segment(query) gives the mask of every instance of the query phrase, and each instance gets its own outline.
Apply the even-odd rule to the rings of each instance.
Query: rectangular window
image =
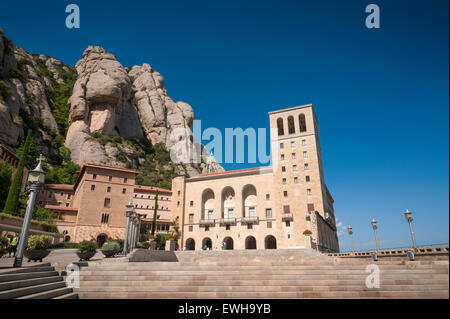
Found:
[[[282,161],[285,160],[285,155],[283,154],[281,154],[281,159]]]
[[[69,207],[70,203],[66,203],[66,207]]]
[[[285,178],[282,179],[282,184],[285,185],[287,184],[287,179]]]
[[[296,153],[292,153],[291,155],[292,159],[296,159]]]
[[[104,207],[105,207],[109,208],[111,204],[111,202],[110,198],[105,198],[104,203]]]
[[[52,198],[53,194],[53,192],[49,192],[48,198]]]
[[[302,142],[302,146],[306,146],[306,139],[303,139]]]
[[[267,228],[272,228],[272,222],[267,222]]]
[[[208,210],[208,219],[210,220],[214,219],[214,211],[212,210]]]
[[[111,181],[112,181],[112,176],[109,176],[108,180]]]
[[[71,198],[71,194],[68,194],[67,199],[70,199]]]
[[[62,192],[61,191],[60,196],[63,196],[64,194],[64,192]]]
[[[253,229],[252,225],[253,226],[254,225],[250,224],[247,224],[247,229]]]
[[[126,194],[126,188],[123,188],[122,193],[122,194]]]
[[[194,204],[194,202],[192,201],[190,201],[190,206],[193,206]]]
[[[95,180],[97,176],[97,174],[93,174],[93,179]]]
[[[94,191],[95,189],[95,185],[91,185],[91,191]]]
[[[189,232],[192,232],[193,230],[193,226],[189,226]]]
[[[180,204],[180,201],[177,201],[177,206],[181,205]]]
[[[295,148],[295,142],[293,141],[290,142],[291,148]]]
[[[225,213],[224,216],[224,218],[234,218],[234,209],[232,208],[228,208]]]
[[[311,189],[307,189],[307,195],[312,195]]]
[[[280,149],[284,149],[284,143],[280,143]]]
[[[272,209],[270,208],[266,208],[266,218],[272,218]]]
[[[128,180],[125,176],[124,181],[124,183],[127,183],[127,179]]]
[[[294,177],[294,183],[297,184],[298,184],[298,177]]]
[[[266,200],[270,200],[270,194],[266,194]]]
[[[226,225],[226,230],[230,230],[230,225]]]
[[[286,172],[286,170],[285,166],[282,166],[282,172]]]
[[[311,212],[315,211],[314,206],[314,204],[307,204],[307,209],[310,213]]]
[[[304,170],[309,170],[309,164],[305,163],[307,164],[304,164]]]
[[[287,221],[285,222],[286,227],[290,227],[290,221]],[[289,236],[289,235],[288,235]],[[289,237],[288,237],[289,238]]]
[[[306,176],[306,178],[305,176],[306,182],[310,182],[310,176]]]
[[[189,214],[189,224],[193,224],[194,222],[194,214]]]
[[[303,154],[303,158],[307,158],[308,157],[307,152],[308,151],[304,151]]]
[[[297,170],[297,165],[293,165],[292,169],[293,167],[293,171],[297,171],[298,169]]]
[[[290,213],[290,206],[288,205],[283,205],[283,213],[288,214]]]
[[[249,207],[249,216],[256,216],[256,211],[255,207]]]
[[[107,192],[111,192],[111,187],[108,186],[107,188]]]
[[[288,197],[288,192],[287,191],[283,191],[283,195],[284,197]]]
[[[62,206],[62,202],[58,202],[58,206]]]

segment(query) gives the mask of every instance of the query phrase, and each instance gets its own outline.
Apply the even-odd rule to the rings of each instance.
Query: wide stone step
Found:
[[[49,276],[51,277],[46,277],[30,279],[21,280],[13,281],[9,281],[0,283],[0,291],[4,291],[14,289],[26,287],[31,286],[48,283],[60,281],[62,280],[62,277],[58,276]]]
[[[165,281],[174,280],[240,280],[244,279],[249,280],[260,280],[264,279],[269,280],[348,280],[365,280],[367,274],[356,275],[354,274],[343,275],[323,274],[312,275],[308,274],[294,275],[286,274],[266,275],[263,277],[260,275],[251,274],[229,275],[187,275],[183,274],[159,275],[104,275],[84,275],[80,274],[80,281],[87,280],[105,281],[116,280],[131,280],[129,281],[146,280],[154,281],[161,280]],[[427,274],[426,276],[423,274],[382,274],[382,280],[397,279],[408,279],[413,280],[426,278],[429,279],[447,279],[449,274]]]
[[[81,288],[88,287],[106,287],[129,286],[137,287],[144,286],[164,287],[169,286],[175,286],[179,287],[188,286],[278,286],[301,286],[305,287],[310,286],[321,286],[325,287],[338,286],[346,286],[365,285],[365,280],[286,280],[268,280],[264,279],[256,280],[199,280],[195,281],[189,280],[157,281],[133,281],[117,280],[105,281],[85,280],[79,283]],[[436,285],[448,287],[449,282],[448,278],[444,279],[420,279],[410,280],[394,279],[388,280],[384,279],[379,282],[381,286],[397,285],[408,286],[418,286],[422,285],[431,286]]]
[[[54,266],[53,268],[50,263],[45,263],[43,264],[28,266],[19,268],[7,269],[3,269],[0,271],[0,275],[9,274],[25,273],[36,272],[49,271],[54,270]]]
[[[221,298],[226,299],[230,298],[235,299],[253,299],[262,298],[266,299],[277,298],[281,299],[296,298],[448,298],[448,291],[427,291],[423,292],[411,291],[369,291],[315,292],[256,292],[252,293],[246,292],[167,292],[163,293],[159,292],[139,292],[134,291],[124,292],[78,292],[80,298],[109,299],[119,298],[122,299],[128,298],[163,299],[202,299]]]
[[[0,299],[7,299],[16,298],[29,295],[47,291],[61,288],[65,287],[65,282],[63,281],[57,281],[59,282],[55,282],[20,288],[10,290],[6,291],[0,292]]]
[[[0,283],[2,282],[15,281],[28,279],[45,277],[54,276],[58,276],[58,272],[56,271],[45,271],[41,272],[36,272],[22,273],[2,274],[0,276]]]
[[[64,284],[63,287],[56,287],[55,289],[43,291],[29,295],[23,296],[17,299],[48,299],[53,298],[71,293],[72,293],[72,288],[68,288]]]

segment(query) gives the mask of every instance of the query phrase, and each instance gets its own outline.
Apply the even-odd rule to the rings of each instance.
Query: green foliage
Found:
[[[38,205],[36,205],[33,214],[33,218],[36,220],[53,220],[55,217],[54,213],[52,213],[52,211],[48,209],[46,209]]]
[[[160,234],[157,234],[155,239],[156,243],[156,249],[159,250],[163,250],[165,249],[165,245],[166,241],[168,238],[168,234],[162,233],[158,233]]]
[[[79,170],[80,166],[70,161],[64,163],[60,166],[56,165],[47,172],[45,182],[47,184],[68,184],[72,185],[75,183],[77,176],[77,170]]]
[[[64,244],[64,248],[73,248],[78,249],[80,245],[80,243],[76,243],[66,242]]]
[[[25,75],[22,71],[14,67],[9,70],[9,78],[16,78],[23,82],[25,81]]]
[[[114,241],[109,241],[104,243],[101,249],[103,251],[120,250],[120,244],[118,242]]]
[[[24,165],[25,165],[28,154],[28,150],[29,150],[32,139],[31,130],[28,130],[26,141],[21,155],[20,156],[18,165],[10,188],[8,194],[4,209],[5,213],[6,212],[16,213],[19,200],[19,196],[22,186]]]
[[[25,161],[30,167],[34,168],[37,164],[37,158],[38,158],[40,154],[40,150],[38,146],[35,143],[33,138],[31,138],[30,142],[26,156]],[[25,148],[26,140],[22,142],[21,147],[17,148],[16,153],[19,158],[23,155]]]
[[[27,58],[22,58],[17,61],[17,63],[18,69],[22,71],[24,70],[25,65],[28,65],[26,64],[33,66],[33,64],[31,60]]]
[[[79,252],[81,253],[92,252],[96,251],[96,245],[91,241],[82,241],[77,245],[78,251]]]
[[[121,249],[123,248],[124,244],[124,239],[117,238],[117,239],[112,240],[116,242],[119,243]]]
[[[2,161],[1,163],[0,161],[0,207],[4,207],[6,200],[8,192],[8,190],[11,184],[12,169],[11,167],[6,161]]]
[[[142,248],[147,249],[150,247],[150,243],[148,242],[138,242],[137,245],[138,248]]]
[[[154,212],[153,216],[152,225],[151,235],[153,236],[155,235],[156,225],[157,214],[158,202],[158,191],[157,189],[155,197]]]
[[[9,242],[7,238],[3,236],[0,236],[0,249],[3,248],[9,247],[8,246]]]
[[[33,235],[29,237],[28,241],[28,245],[27,249],[30,250],[43,250],[47,249],[51,246],[52,240],[53,240],[51,236],[43,235]]]
[[[323,250],[325,253],[331,253],[331,252],[330,248],[326,245],[324,245]]]
[[[11,90],[9,86],[2,80],[0,80],[0,97],[4,100],[5,100],[10,96],[11,92]]]
[[[58,148],[59,154],[63,160],[63,161],[68,162],[70,161],[71,157],[71,152],[69,148],[64,146],[62,146]]]

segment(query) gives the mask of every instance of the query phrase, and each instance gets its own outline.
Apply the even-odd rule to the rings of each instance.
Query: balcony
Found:
[[[205,226],[214,226],[215,224],[215,219],[200,219],[199,221],[199,225],[200,227]]]
[[[235,225],[236,223],[236,218],[221,218],[219,221],[220,224],[223,225]]]
[[[291,213],[283,213],[281,214],[282,220],[283,221],[293,221],[293,214]]]
[[[259,221],[259,220],[258,216],[245,216],[241,218],[241,223],[244,224],[251,224],[258,223]]]

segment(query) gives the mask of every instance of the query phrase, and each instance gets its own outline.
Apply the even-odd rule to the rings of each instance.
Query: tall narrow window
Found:
[[[189,224],[193,224],[194,222],[194,214],[189,214]]]
[[[111,187],[108,186],[107,188],[107,192],[111,192]]]
[[[109,176],[109,181],[112,181],[112,176]]]
[[[104,207],[105,207],[109,208],[111,203],[111,202],[110,198],[105,198],[104,203]]]
[[[282,118],[278,118],[277,120],[278,136],[280,136],[284,135],[284,129],[283,120]]]
[[[299,122],[300,132],[306,132],[307,130],[306,123],[306,119],[304,114],[300,114],[299,117]]]
[[[294,134],[295,132],[294,120],[293,116],[289,116],[288,119],[288,130],[289,134]]]
[[[272,209],[270,208],[266,208],[266,217],[268,218],[272,218]]]

